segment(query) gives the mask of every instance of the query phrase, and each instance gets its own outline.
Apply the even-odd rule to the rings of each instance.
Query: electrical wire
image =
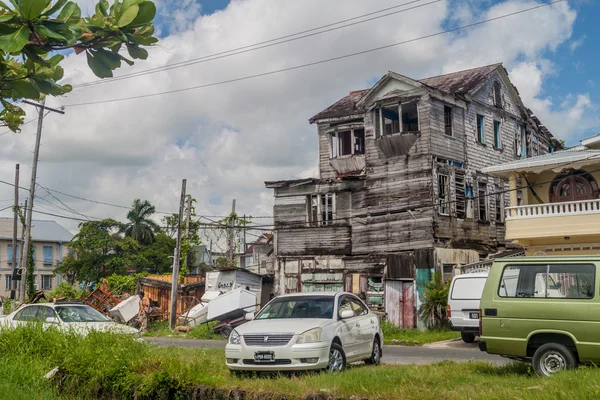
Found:
[[[338,22],[296,33],[254,44],[245,46],[230,50],[171,64],[142,71],[131,73],[106,80],[97,80],[80,84],[73,85],[74,88],[79,88],[93,86],[99,84],[107,83],[166,71],[212,61],[275,46],[337,30],[390,16],[426,6],[443,1],[444,0],[436,0],[401,10],[374,17],[356,22],[316,32],[313,31],[354,20],[395,8],[419,2],[423,0],[413,0],[393,7],[352,18],[348,20]],[[289,38],[309,32],[314,32],[294,38]],[[286,39],[273,44],[272,42],[282,39]]]
[[[536,6],[469,24],[454,28],[407,40],[339,56],[317,61],[271,71],[267,72],[210,83],[161,92],[118,98],[78,103],[64,105],[64,107],[76,107],[108,103],[112,103],[147,98],[195,90],[210,87],[262,77],[309,67],[371,53],[390,48],[458,31],[516,15],[528,12],[565,1],[566,0],[556,0],[552,2],[541,4]]]

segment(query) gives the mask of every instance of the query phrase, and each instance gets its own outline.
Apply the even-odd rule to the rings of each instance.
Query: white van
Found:
[[[462,340],[467,343],[472,343],[479,331],[479,320],[480,300],[488,274],[487,272],[463,274],[454,277],[451,283],[448,296],[447,315],[453,330],[460,331]]]

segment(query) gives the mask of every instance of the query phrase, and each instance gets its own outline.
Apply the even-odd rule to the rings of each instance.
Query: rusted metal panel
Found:
[[[416,312],[414,298],[414,282],[403,282],[402,292],[403,298],[403,328],[414,328],[416,325]]]

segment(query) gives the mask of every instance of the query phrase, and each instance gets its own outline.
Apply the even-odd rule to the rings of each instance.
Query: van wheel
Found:
[[[550,376],[558,372],[570,369],[574,369],[577,365],[574,357],[571,351],[563,345],[555,343],[547,343],[537,349],[534,354],[532,362],[532,367],[537,374],[541,376]]]
[[[474,333],[461,332],[461,336],[462,340],[466,343],[472,343],[475,341],[475,337],[476,337]]]

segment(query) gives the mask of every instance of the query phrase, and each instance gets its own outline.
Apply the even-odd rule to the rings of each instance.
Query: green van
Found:
[[[562,370],[576,368],[578,364],[600,363],[600,316],[599,277],[597,271],[600,266],[600,256],[547,256],[534,257],[507,258],[495,260],[486,281],[480,303],[480,350],[517,360],[531,362],[536,373],[547,376]]]

